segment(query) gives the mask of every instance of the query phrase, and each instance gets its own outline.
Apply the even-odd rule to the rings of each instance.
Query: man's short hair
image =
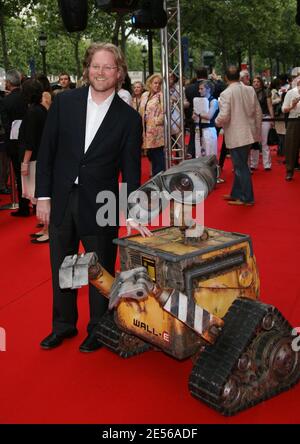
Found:
[[[294,77],[296,77],[300,75],[300,67],[294,67],[291,72],[291,76]]]
[[[231,81],[239,81],[240,77],[240,71],[238,67],[234,66],[230,66],[226,68],[225,74],[228,80]]]
[[[21,85],[21,81],[22,77],[20,72],[18,70],[14,69],[13,69],[6,72],[6,81],[10,82],[11,85],[15,87],[19,87]]]
[[[69,81],[71,81],[70,75],[66,72],[61,72],[59,75],[59,79],[63,76],[67,76]]]
[[[247,76],[250,77],[249,71],[247,70],[244,70],[240,71],[240,79],[241,79]]]

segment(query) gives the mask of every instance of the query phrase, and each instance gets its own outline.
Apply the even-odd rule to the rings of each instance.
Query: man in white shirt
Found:
[[[77,335],[77,290],[61,290],[59,286],[59,268],[66,255],[77,254],[80,240],[86,251],[95,251],[104,267],[113,274],[116,255],[116,248],[111,241],[118,235],[118,177],[121,172],[123,182],[127,183],[128,194],[138,188],[140,183],[140,168],[142,128],[140,115],[120,99],[116,93],[117,85],[125,76],[127,69],[123,56],[118,48],[108,43],[93,44],[87,49],[84,62],[84,74],[90,84],[86,87],[72,90],[57,95],[49,111],[39,151],[36,177],[37,216],[45,225],[49,224],[49,232],[53,290],[53,308],[52,331],[41,343],[42,349],[51,349],[60,345],[65,339]],[[107,300],[91,285],[89,291],[90,319],[87,329],[88,335],[79,348],[81,352],[91,352],[101,347],[95,336],[95,329],[107,308]],[[115,195],[115,222],[105,225],[95,218],[101,206],[97,197],[101,191]]]
[[[288,118],[289,118],[286,131],[285,144],[286,168],[286,180],[291,181],[293,177],[295,165],[299,154],[300,142],[300,75],[293,80],[293,88],[287,91],[284,100],[282,107],[282,111],[285,113],[289,113]]]

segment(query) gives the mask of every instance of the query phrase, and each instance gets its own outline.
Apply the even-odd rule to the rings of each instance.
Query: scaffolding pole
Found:
[[[180,0],[164,0],[164,7],[168,15],[168,19],[167,26],[161,30],[161,44],[162,66],[163,85],[164,105],[164,123],[165,145],[165,152],[166,168],[169,168],[185,159],[184,117],[183,73],[182,64],[181,37]],[[179,78],[178,83],[178,87],[175,101],[171,103],[171,99],[169,91],[169,74],[173,73]],[[178,126],[178,132],[172,135],[172,127]],[[176,106],[178,113],[172,112]]]

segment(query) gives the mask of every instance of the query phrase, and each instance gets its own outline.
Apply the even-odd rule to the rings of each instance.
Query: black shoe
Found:
[[[11,216],[16,217],[26,217],[30,216],[30,212],[29,210],[27,211],[22,211],[18,210],[15,212],[10,212]]]
[[[81,344],[79,348],[80,351],[86,353],[95,351],[102,347],[102,344],[97,340],[96,336],[92,334],[93,335],[88,335],[85,339]]]
[[[36,238],[31,239],[31,243],[36,244],[50,243],[49,242],[49,236],[44,234],[44,235],[36,237]]]
[[[285,181],[291,181],[293,177],[291,174],[287,174],[285,179],[287,180]]]
[[[40,344],[41,348],[46,349],[50,349],[54,348],[58,346],[62,343],[64,339],[71,338],[77,335],[78,331],[75,327],[74,329],[66,331],[67,332],[59,334],[53,333],[52,333],[42,340]]]

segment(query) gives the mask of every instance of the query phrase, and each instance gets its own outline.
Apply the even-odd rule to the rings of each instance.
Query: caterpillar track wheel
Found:
[[[292,344],[293,338],[291,334],[292,328],[282,315],[275,307],[253,300],[238,297],[234,302],[224,318],[224,329],[214,345],[207,347],[200,355],[192,370],[189,380],[189,388],[192,395],[227,416],[237,413],[292,387],[300,380],[300,352],[293,350]]]
[[[142,353],[149,350],[152,347],[137,337],[124,332],[118,327],[114,320],[113,312],[107,311],[99,323],[96,332],[97,340],[110,350],[118,355],[123,358],[128,358]]]

